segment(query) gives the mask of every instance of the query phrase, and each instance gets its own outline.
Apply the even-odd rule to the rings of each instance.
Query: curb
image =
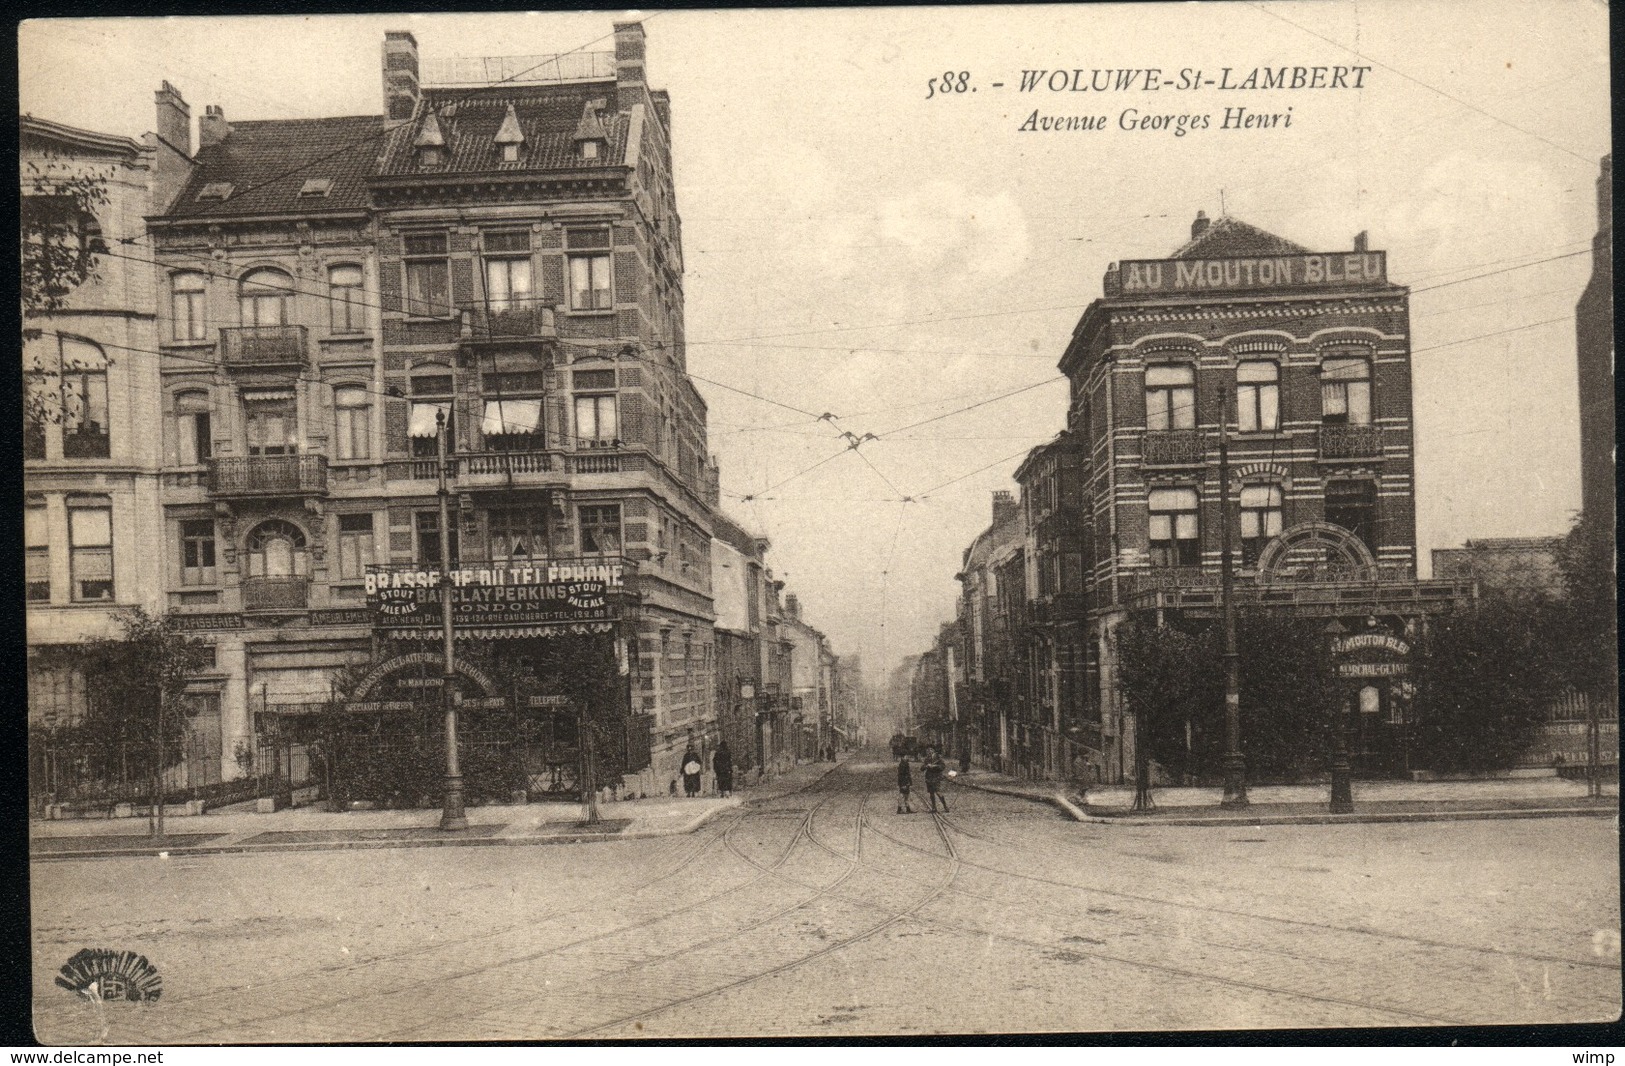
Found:
[[[1353,813],[1349,814],[1315,813],[1256,816],[1191,817],[1174,814],[1164,817],[1127,813],[1120,815],[1091,814],[1069,801],[1062,793],[1037,794],[991,785],[965,782],[966,786],[986,792],[1056,807],[1074,821],[1087,824],[1144,827],[1167,826],[1208,826],[1224,828],[1294,825],[1322,825],[1536,819],[1541,818],[1618,816],[1618,807],[1565,807]]]

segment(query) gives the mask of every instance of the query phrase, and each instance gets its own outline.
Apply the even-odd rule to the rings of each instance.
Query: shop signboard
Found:
[[[1300,290],[1351,285],[1387,285],[1385,252],[1352,251],[1347,253],[1285,255],[1204,259],[1126,260],[1120,263],[1116,286],[1122,295],[1173,294],[1218,291]]]
[[[625,590],[625,566],[619,560],[599,562],[547,562],[529,566],[489,565],[459,568],[450,572],[453,625],[484,628],[509,626],[528,627],[616,621],[619,617],[617,599]],[[439,570],[380,567],[367,574],[365,584],[367,603],[377,626],[394,630],[441,626],[441,594]]]

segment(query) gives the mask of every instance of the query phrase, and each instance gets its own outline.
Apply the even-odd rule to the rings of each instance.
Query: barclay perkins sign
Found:
[[[537,625],[615,620],[612,593],[624,590],[624,566],[621,562],[585,563],[544,562],[525,566],[496,564],[452,570],[449,574],[454,625]],[[365,592],[378,624],[389,628],[441,625],[440,573],[435,569],[380,569],[366,575]]]

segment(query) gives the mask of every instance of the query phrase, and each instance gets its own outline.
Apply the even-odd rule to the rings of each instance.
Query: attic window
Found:
[[[599,150],[600,142],[596,140],[582,140],[580,144],[581,158],[588,160],[598,159],[599,155]]]
[[[519,145],[514,143],[509,143],[501,145],[503,161],[512,162],[519,160]]]
[[[439,166],[444,164],[446,160],[445,147],[436,145],[424,145],[419,148],[419,164],[425,166]]]
[[[233,184],[229,182],[212,182],[204,185],[196,197],[197,201],[214,200],[225,200],[229,198],[233,189]]]
[[[326,197],[332,188],[333,179],[326,177],[308,178],[303,184],[298,195],[302,197]]]

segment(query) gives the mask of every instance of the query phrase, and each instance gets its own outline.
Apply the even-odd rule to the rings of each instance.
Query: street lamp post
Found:
[[[1348,695],[1334,673],[1333,739],[1329,808],[1331,813],[1352,813],[1354,809],[1352,794],[1351,769],[1347,741],[1346,723]],[[1331,657],[1335,660],[1337,639],[1346,631],[1334,618],[1325,628]]]
[[[447,468],[446,412],[440,409],[435,416],[437,425],[439,548],[443,649],[443,665],[441,691],[444,719],[446,754],[446,769],[440,829],[448,831],[466,829],[468,825],[464,805],[463,782],[459,763],[457,709],[455,695],[455,659],[452,581],[450,571],[450,541],[449,492]]]
[[[1234,594],[1234,572],[1229,500],[1230,494],[1230,469],[1228,449],[1228,388],[1222,383],[1219,387],[1219,466],[1220,496],[1219,519],[1221,538],[1221,594],[1224,640],[1225,707],[1226,748],[1222,761],[1224,782],[1221,806],[1229,809],[1246,808],[1249,804],[1245,780],[1245,760],[1240,748],[1239,671]]]

